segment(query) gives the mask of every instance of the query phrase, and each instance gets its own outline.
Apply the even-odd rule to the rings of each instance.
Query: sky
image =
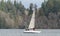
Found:
[[[44,0],[16,0],[17,2],[21,1],[23,5],[27,8],[29,8],[30,3],[36,4],[38,8],[41,7],[42,2],[44,2]],[[10,0],[13,2],[15,0]],[[8,0],[4,0],[6,1]]]
[[[42,2],[44,2],[44,0],[19,0],[17,1],[22,1],[23,5],[27,8],[29,8],[30,3],[36,4],[38,6],[36,7],[41,7]]]

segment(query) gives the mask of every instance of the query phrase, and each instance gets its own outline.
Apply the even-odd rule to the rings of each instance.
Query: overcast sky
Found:
[[[16,1],[20,2],[18,1],[21,1],[26,8],[28,8],[30,3],[36,4],[38,7],[41,7],[42,2],[44,2],[44,0],[16,0]],[[14,1],[14,0],[12,0],[10,1]],[[5,0],[5,1],[6,1],[7,0]]]

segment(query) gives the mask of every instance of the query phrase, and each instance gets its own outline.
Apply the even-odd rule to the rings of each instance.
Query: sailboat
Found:
[[[39,31],[35,30],[35,11],[33,9],[33,12],[31,20],[27,30],[23,31],[26,33],[40,33],[42,31]]]

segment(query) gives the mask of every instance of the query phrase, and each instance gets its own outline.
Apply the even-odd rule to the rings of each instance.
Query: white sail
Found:
[[[33,10],[32,18],[31,19],[28,29],[31,29],[35,27],[35,11]]]

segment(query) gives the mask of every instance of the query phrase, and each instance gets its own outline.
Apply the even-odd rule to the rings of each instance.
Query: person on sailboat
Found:
[[[35,28],[32,29],[35,30]]]

